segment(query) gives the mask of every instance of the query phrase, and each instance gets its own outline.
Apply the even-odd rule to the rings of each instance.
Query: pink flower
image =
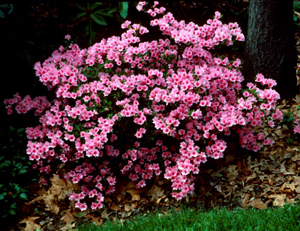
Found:
[[[107,180],[110,185],[115,185],[116,181],[116,177],[112,177],[111,176],[107,177]]]
[[[90,199],[91,198],[92,198],[97,195],[97,193],[96,189],[91,190],[88,194]]]
[[[143,187],[147,185],[146,184],[144,180],[141,180],[141,182],[140,180],[136,186],[137,189],[138,187],[138,189]]]
[[[68,40],[70,40],[71,36],[68,34],[69,35],[65,35],[65,39]]]
[[[95,210],[99,209],[103,207],[103,204],[101,203],[96,203],[92,202],[91,207],[94,211]]]
[[[132,174],[132,172],[129,176],[129,179],[133,181],[137,181],[139,177],[138,176],[137,174]]]
[[[259,151],[261,148],[261,146],[260,145],[256,145],[252,147],[252,150],[255,152]]]
[[[75,203],[75,207],[81,209],[79,210],[84,211],[88,208],[87,207],[86,203],[82,203],[79,202]]]
[[[142,138],[142,134],[139,130],[138,132],[136,132],[135,136],[138,138]]]
[[[268,124],[270,127],[274,127],[275,124],[274,121],[269,121]]]
[[[300,126],[298,125],[293,129],[295,130],[293,130],[295,134],[299,133],[300,135]]]

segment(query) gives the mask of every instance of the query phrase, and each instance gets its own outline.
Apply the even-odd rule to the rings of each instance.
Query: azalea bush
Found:
[[[273,88],[276,84],[274,80],[265,78],[260,73],[256,77],[256,84],[248,83],[244,90],[241,84],[244,79],[239,69],[242,61],[216,57],[213,53],[215,47],[230,46],[239,41],[244,41],[244,37],[237,23],[223,24],[220,20],[221,16],[219,12],[203,26],[176,20],[171,13],[166,13],[164,7],[159,7],[156,1],[153,6],[146,10],[146,2],[140,2],[136,8],[152,16],[151,25],[158,27],[161,32],[161,39],[141,43],[141,37],[146,37],[148,32],[146,27],[126,21],[122,26],[126,31],[120,36],[114,36],[103,40],[86,49],[81,49],[70,41],[70,35],[65,36],[70,45],[60,47],[43,63],[38,62],[35,66],[36,74],[42,83],[57,95],[51,102],[45,97],[37,97],[33,99],[29,96],[21,97],[18,93],[12,98],[4,101],[9,115],[15,111],[22,114],[32,110],[39,120],[39,125],[25,129],[28,139],[27,152],[29,159],[35,162],[34,167],[43,173],[49,174],[57,172],[60,176],[81,186],[81,191],[71,193],[68,199],[76,201],[75,206],[83,211],[88,208],[98,209],[103,206],[104,197],[114,192],[117,184],[125,177],[135,182],[137,188],[142,188],[155,176],[163,176],[171,181],[172,194],[178,201],[194,191],[194,175],[199,172],[200,164],[206,162],[208,157],[216,159],[222,158],[227,145],[223,137],[238,133],[241,146],[249,150],[258,151],[265,145],[270,145],[273,141],[265,137],[263,133],[256,134],[253,129],[266,124],[272,127],[276,121],[282,119],[282,113],[274,107],[280,96]]]

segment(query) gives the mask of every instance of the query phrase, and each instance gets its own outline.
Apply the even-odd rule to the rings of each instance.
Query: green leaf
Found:
[[[5,16],[3,12],[3,11],[0,10],[0,18],[5,18]]]
[[[94,21],[98,24],[101,25],[105,25],[106,27],[107,23],[103,17],[99,15],[95,16],[97,15],[92,14],[90,15],[93,20]]]
[[[5,160],[1,165],[1,167],[8,167],[10,165],[11,161],[7,160]]]
[[[118,7],[114,7],[110,9],[109,8],[108,13],[112,13],[117,11]]]
[[[94,4],[99,6],[104,4],[102,3],[104,2],[95,2]]]
[[[8,8],[12,7],[13,6],[10,6],[14,4],[0,4],[0,8]]]
[[[101,10],[96,11],[92,14],[99,14],[105,16],[112,17],[114,16],[110,13],[104,12],[102,8]]]
[[[17,208],[17,206],[16,202],[12,202],[14,203],[10,204],[10,208],[15,209]]]
[[[21,168],[22,167],[22,163],[19,162],[15,164],[16,169],[17,168]]]
[[[13,4],[8,4],[10,5],[10,9],[8,13],[9,15],[13,10]]]
[[[128,13],[128,2],[119,2],[119,12],[121,16],[121,17],[125,19],[127,17]]]
[[[26,128],[19,128],[18,130],[17,128],[17,133],[21,133],[26,130],[24,129]]]
[[[92,10],[100,6],[101,4],[102,6],[102,3],[98,4],[100,3],[95,3],[91,5],[91,10]]]
[[[293,15],[293,20],[296,22],[298,18],[297,17],[296,15]]]
[[[17,173],[20,175],[24,174],[28,171],[26,169],[22,169]]]
[[[19,196],[19,198],[24,200],[28,200],[27,195],[25,193],[21,193]]]
[[[84,11],[86,11],[86,8],[85,8],[77,3],[74,4],[80,9]]]
[[[83,214],[82,212],[77,214],[75,215],[80,218]]]
[[[10,209],[9,212],[9,214],[13,215],[17,214],[16,213],[14,209]]]
[[[78,14],[77,13],[76,17],[72,18],[75,19],[79,18],[87,14],[87,12],[83,12]]]
[[[13,4],[0,4],[0,8],[10,8],[8,14],[10,14],[13,10]],[[4,15],[3,11],[0,10],[0,16],[1,18],[5,18],[5,13]]]
[[[18,184],[14,184],[14,189],[18,192],[19,192],[21,188],[20,187]]]
[[[300,9],[300,2],[293,2],[293,8],[295,11],[299,11]]]

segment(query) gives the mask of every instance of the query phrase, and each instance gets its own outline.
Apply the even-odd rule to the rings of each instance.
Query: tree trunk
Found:
[[[277,87],[275,88],[280,94],[282,99],[287,99],[296,95],[297,91],[296,67],[297,63],[297,55],[295,41],[295,36],[293,18],[293,0],[250,0],[249,9],[249,14],[248,29],[246,41],[246,56],[243,73],[247,82],[252,82],[257,73],[262,73],[267,78],[271,78],[277,81]]]

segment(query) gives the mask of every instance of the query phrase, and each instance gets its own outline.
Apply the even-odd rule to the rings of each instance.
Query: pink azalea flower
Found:
[[[300,135],[300,126],[298,125],[296,126],[295,126],[294,130],[293,130],[295,134],[299,133]]]

